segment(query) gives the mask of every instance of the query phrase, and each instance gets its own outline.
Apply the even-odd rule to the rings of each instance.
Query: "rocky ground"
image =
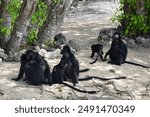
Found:
[[[122,66],[111,65],[106,62],[101,62],[99,61],[92,65],[88,63],[94,60],[90,58],[91,51],[90,48],[91,44],[96,42],[100,29],[105,28],[115,27],[117,25],[111,23],[109,19],[111,18],[113,14],[117,4],[109,1],[112,0],[105,0],[101,2],[97,0],[97,2],[93,3],[91,2],[84,4],[84,7],[79,7],[77,12],[70,11],[66,18],[63,26],[61,30],[68,40],[74,40],[78,43],[80,47],[80,51],[78,51],[75,55],[79,61],[81,69],[86,68],[90,68],[90,71],[80,74],[80,77],[84,77],[88,75],[93,75],[106,78],[109,78],[121,76],[126,76],[128,79],[103,81],[95,80],[80,82],[77,86],[77,88],[88,90],[99,90],[100,92],[96,94],[85,94],[77,92],[69,88],[62,85],[57,85],[49,86],[45,85],[39,86],[28,86],[25,82],[21,81],[17,82],[10,80],[18,75],[20,63],[18,62],[0,62],[0,99],[127,99],[150,99],[150,69],[135,66],[127,64],[123,64]],[[149,49],[141,48],[135,49],[129,49],[129,52],[127,60],[140,63],[141,64],[150,65],[150,53]],[[50,59],[48,61],[52,71],[53,66],[59,62],[60,58]],[[109,48],[109,44],[103,47],[105,53]]]

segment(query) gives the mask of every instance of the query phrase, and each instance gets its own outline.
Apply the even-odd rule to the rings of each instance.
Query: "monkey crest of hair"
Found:
[[[112,37],[114,39],[120,39],[121,37],[119,32],[115,32]]]

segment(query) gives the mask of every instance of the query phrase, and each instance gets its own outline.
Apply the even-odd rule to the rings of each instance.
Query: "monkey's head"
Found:
[[[66,43],[66,39],[64,35],[62,33],[58,33],[60,34],[55,35],[54,40],[55,46],[58,48],[60,48],[60,46]]]
[[[93,44],[91,47],[92,52],[96,52],[102,55],[103,53],[103,45],[101,44]]]
[[[63,49],[61,51],[62,56],[63,55],[67,53],[70,54],[71,52],[71,50],[69,46],[67,45],[63,46]]]
[[[32,60],[34,61],[36,57],[36,52],[35,52],[32,50],[27,50],[25,54],[26,55],[26,59],[27,61]]]
[[[112,41],[114,45],[119,44],[121,41],[121,34],[119,32],[115,32],[112,37]]]

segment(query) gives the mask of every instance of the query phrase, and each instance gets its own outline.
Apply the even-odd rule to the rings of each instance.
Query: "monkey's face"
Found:
[[[96,52],[100,54],[101,56],[103,53],[103,45],[99,44],[95,44],[97,45],[93,44],[91,47],[92,52]]]
[[[71,51],[70,47],[66,45],[65,47],[64,45],[62,50],[61,51],[62,56],[63,55],[67,53],[71,53]]]
[[[35,52],[31,50],[27,50],[25,54],[26,54],[26,60],[35,60],[36,56],[36,53]]]

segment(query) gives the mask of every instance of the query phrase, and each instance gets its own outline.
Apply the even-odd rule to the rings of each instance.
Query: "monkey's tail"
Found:
[[[98,59],[99,55],[97,55],[96,59],[92,62],[89,64],[94,64]]]
[[[84,69],[78,71],[80,72],[86,72],[90,70],[91,69],[88,68]]]
[[[2,92],[0,92],[0,95],[4,95],[4,93]]]
[[[60,83],[62,84],[69,87],[70,88],[71,88],[79,92],[84,93],[95,94],[99,92],[100,91],[90,91],[82,90],[68,84],[64,82]]]
[[[150,68],[149,66],[143,65],[136,63],[128,61],[126,61],[124,62],[129,64],[138,66],[146,68]]]
[[[127,78],[123,76],[114,78],[105,78],[94,76],[89,76],[85,78],[79,78],[79,81],[85,81],[93,79],[93,78],[96,79],[105,81],[113,79],[125,79]]]

